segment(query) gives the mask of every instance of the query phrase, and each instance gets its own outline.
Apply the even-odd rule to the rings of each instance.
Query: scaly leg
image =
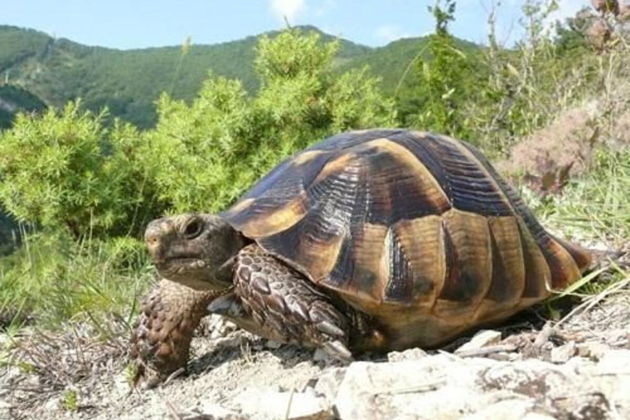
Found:
[[[207,306],[213,298],[217,296],[218,292],[198,291],[162,278],[156,287],[143,299],[141,312],[131,339],[132,348],[131,355],[137,369],[134,381],[148,387],[153,387],[180,368],[185,368],[189,355],[190,345],[194,331],[199,324],[202,317],[207,314]]]
[[[281,342],[321,348],[335,358],[343,360],[352,360],[352,355],[348,349],[350,320],[334,306],[329,296],[317,290],[314,284],[297,272],[264,251],[256,245],[250,245],[243,249],[238,255],[235,267],[234,281],[235,287],[232,293],[215,299],[208,307],[208,311],[225,315],[238,325],[256,334]]]

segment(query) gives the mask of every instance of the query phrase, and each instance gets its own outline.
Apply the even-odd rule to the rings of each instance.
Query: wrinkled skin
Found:
[[[382,340],[379,333],[367,327],[368,323],[362,316],[318,289],[305,277],[246,239],[218,216],[206,214],[184,214],[151,222],[146,230],[145,239],[149,251],[162,280],[143,300],[141,313],[132,337],[132,357],[137,368],[136,382],[149,387],[157,385],[171,374],[186,366],[192,336],[202,317],[210,313],[223,315],[250,332],[281,342],[321,348],[337,359],[349,360],[352,356],[347,347],[351,342]]]
[[[219,217],[212,215],[182,214],[177,216],[155,220],[150,223],[145,232],[145,241],[154,263],[161,277],[198,290],[209,290],[224,291],[232,286],[232,269],[236,255],[246,244],[245,239]]]

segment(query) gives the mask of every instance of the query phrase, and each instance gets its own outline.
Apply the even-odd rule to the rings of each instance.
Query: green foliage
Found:
[[[33,30],[25,29],[9,26],[0,26],[0,30],[2,34],[0,38],[0,68],[3,78],[10,67],[14,64],[34,55],[39,51],[43,50],[47,46],[51,39],[43,33]]]
[[[152,275],[142,243],[128,239],[125,244],[88,240],[77,241],[66,234],[45,231],[25,237],[23,246],[16,252],[0,260],[0,312],[3,318],[13,318],[24,321],[29,319],[45,325],[55,325],[62,321],[78,316],[95,320],[108,318],[113,314],[124,320],[129,320],[134,310],[136,297],[148,286]],[[134,248],[134,255],[128,252]]]
[[[466,120],[462,110],[465,103],[471,97],[478,87],[479,72],[476,71],[476,56],[460,49],[457,40],[448,32],[448,23],[453,21],[456,5],[455,0],[446,0],[444,4],[439,0],[429,9],[436,21],[435,33],[428,37],[427,49],[428,57],[423,57],[420,53],[414,65],[413,71],[404,91],[400,92],[398,97],[401,109],[402,119],[405,125],[461,137],[467,137]]]
[[[528,34],[513,50],[502,49],[497,43],[494,29],[490,32],[489,47],[483,55],[482,64],[486,77],[477,84],[476,92],[463,107],[468,129],[473,139],[484,151],[492,156],[504,156],[517,140],[544,126],[562,109],[568,109],[593,93],[590,88],[596,75],[597,57],[586,49],[568,50],[553,35],[547,23],[550,15],[558,7],[555,1],[527,0],[523,7],[524,17],[521,23]],[[495,23],[491,20],[491,30]]]
[[[258,83],[253,64],[258,37],[250,37],[240,40],[213,45],[191,45],[189,39],[181,46],[174,46],[121,51],[112,49],[86,46],[63,39],[54,39],[40,32],[0,25],[0,75],[27,88],[52,105],[59,107],[64,106],[66,102],[81,98],[84,107],[98,114],[105,105],[109,110],[109,115],[129,121],[142,128],[154,127],[157,118],[154,103],[162,92],[167,92],[175,98],[191,101],[196,95],[210,70],[215,74],[240,80],[247,91],[251,93],[257,91]],[[345,40],[339,40],[340,49],[337,61],[345,62],[372,50]],[[304,27],[305,32],[319,32],[315,27]],[[280,32],[270,32],[268,38],[274,38]],[[328,35],[322,36],[329,41],[334,38]]]
[[[588,236],[609,244],[614,249],[622,248],[627,242],[630,237],[630,201],[627,195],[630,190],[630,148],[626,147],[619,150],[604,148],[597,151],[592,167],[587,175],[574,181],[560,196],[549,196],[537,205],[538,212],[551,223],[562,227],[565,233],[581,237]]]
[[[0,257],[7,254],[14,249],[18,242],[17,238],[19,238],[17,234],[18,228],[17,224],[13,218],[8,214],[0,208]]]
[[[595,255],[598,267],[603,267],[588,275],[558,297],[566,295],[584,297],[592,296],[617,287],[630,278],[630,269],[626,266],[620,267],[616,262],[615,251],[626,249],[630,236],[630,201],[627,196],[630,186],[630,147],[625,147],[619,150],[603,147],[597,151],[593,164],[588,173],[581,177],[574,179],[563,191],[561,195],[549,195],[543,198],[532,195],[528,189],[523,191],[529,204],[541,219],[545,225],[561,233],[562,237],[568,238],[577,243],[597,243],[596,249],[602,251],[601,246],[605,245],[604,255]],[[606,251],[612,251],[609,256],[605,255]]]
[[[279,81],[297,79],[301,77],[320,79],[324,72],[328,71],[339,46],[338,42],[331,42],[323,45],[319,45],[320,36],[313,34],[306,36],[298,36],[299,31],[285,31],[273,40],[266,36],[262,37],[257,47],[257,56],[254,62],[256,71],[264,86]]]
[[[338,48],[338,42],[322,43],[317,33],[303,34],[298,30],[288,30],[274,38],[262,38],[257,48],[256,69],[259,75],[261,88],[255,97],[248,96],[240,82],[219,77],[208,79],[191,106],[164,95],[158,103],[159,122],[155,130],[147,134],[153,153],[150,170],[157,182],[160,198],[172,204],[172,208],[175,212],[196,209],[215,211],[223,209],[257,179],[283,158],[328,135],[352,128],[393,125],[395,116],[392,101],[385,98],[377,89],[377,80],[366,75],[365,69],[339,75],[333,74],[333,61]]]
[[[117,122],[110,126],[105,125],[105,115],[82,111],[78,102],[71,102],[62,110],[51,109],[40,117],[19,115],[12,130],[6,131],[0,141],[0,203],[18,219],[38,226],[42,231],[25,238],[26,242],[18,251],[0,260],[0,313],[35,317],[43,322],[54,322],[87,313],[94,318],[112,308],[127,308],[129,312],[138,290],[146,287],[148,270],[144,246],[135,239],[148,220],[166,212],[223,210],[258,178],[286,156],[328,135],[348,129],[392,125],[395,120],[393,102],[379,93],[377,79],[368,76],[364,68],[339,75],[333,73],[333,62],[340,43],[322,43],[318,34],[289,30],[274,38],[263,38],[257,49],[256,69],[260,76],[261,89],[256,97],[249,96],[240,81],[217,77],[209,77],[191,105],[163,93],[158,102],[159,122],[154,130],[140,132],[130,125]]]
[[[8,85],[0,85],[0,130],[11,127],[16,114],[19,112],[36,112],[43,111],[46,107],[43,101],[32,93],[18,86]]]
[[[113,114],[88,112],[72,101],[62,110],[51,109],[41,116],[21,115],[0,138],[0,204],[16,219],[36,226],[18,250],[0,259],[0,318],[34,319],[49,324],[84,315],[99,321],[110,313],[127,320],[135,310],[136,297],[147,286],[153,274],[138,235],[148,220],[167,212],[222,211],[274,165],[299,150],[327,136],[350,129],[407,125],[468,137],[492,156],[503,155],[514,142],[542,126],[562,110],[588,97],[612,96],[614,81],[627,80],[627,60],[613,54],[596,55],[566,34],[555,40],[540,33],[549,10],[534,1],[526,2],[529,37],[511,51],[500,48],[492,36],[487,50],[457,40],[447,32],[455,11],[455,1],[447,0],[431,9],[436,20],[436,34],[420,40],[401,40],[386,48],[371,50],[294,29],[260,39],[224,44],[214,51],[186,44],[184,48],[156,49],[128,52],[85,47],[63,40],[51,42],[35,56],[13,51],[12,71],[21,68],[23,80],[58,103],[84,95],[89,108],[109,105]],[[602,147],[591,173],[572,182],[561,197],[529,198],[545,221],[579,238],[597,238],[622,246],[630,235],[627,192],[630,188],[630,156],[625,149],[615,153]],[[158,99],[156,128],[143,131],[109,117],[113,115],[153,121],[150,102],[161,90],[167,90]],[[238,50],[245,61],[231,60],[234,72],[216,70],[207,78],[208,56],[212,61]],[[396,90],[401,116],[398,120],[394,99],[381,93],[377,73],[387,72],[391,91]],[[614,126],[614,116],[625,106],[623,101],[610,99],[601,126]],[[369,55],[375,67],[358,66]],[[35,79],[33,69],[40,63],[45,69]],[[10,237],[9,230],[0,231],[0,241]],[[76,80],[98,81],[78,86]],[[241,75],[250,71],[251,80]],[[0,27],[0,46],[4,29]]]
[[[23,115],[18,116],[14,128],[6,132],[0,142],[0,202],[18,220],[51,229],[65,228],[76,237],[130,232],[135,233],[139,225],[153,211],[146,210],[155,207],[159,212],[159,205],[149,199],[151,188],[144,173],[138,169],[137,160],[145,155],[147,151],[141,151],[140,137],[136,130],[126,125],[116,125],[110,132],[102,127],[103,114],[94,115],[89,112],[79,111],[79,103],[69,103],[62,111],[50,110],[40,118]]]
[[[556,29],[557,36],[555,42],[558,48],[558,52],[562,55],[573,55],[575,58],[581,56],[591,48],[586,34],[596,17],[587,10],[589,9],[585,8],[572,17],[568,17],[564,23],[557,22]]]
[[[63,392],[62,397],[62,405],[65,410],[70,411],[77,411],[79,407],[78,394],[76,390],[72,389],[68,389]]]

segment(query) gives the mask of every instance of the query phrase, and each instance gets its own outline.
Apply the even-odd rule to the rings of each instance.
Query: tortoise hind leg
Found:
[[[131,352],[132,362],[136,368],[135,382],[147,387],[154,387],[174,372],[181,368],[185,368],[189,355],[190,345],[194,331],[200,323],[201,318],[207,314],[207,305],[216,296],[216,292],[198,291],[163,278],[149,293],[143,300],[141,311],[131,338]]]
[[[217,299],[207,308],[211,312],[220,313],[230,318],[240,326],[254,333],[276,341],[320,348],[337,359],[351,360],[352,356],[347,347],[349,341],[350,321],[332,303],[329,297],[320,291],[307,279],[255,245],[250,245],[242,250],[237,257],[234,278],[235,288],[233,293]]]

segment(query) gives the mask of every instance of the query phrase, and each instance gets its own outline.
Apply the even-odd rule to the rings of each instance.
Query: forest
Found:
[[[387,48],[372,50],[324,34],[309,27],[297,27],[223,46],[221,62],[210,74],[207,63],[220,52],[184,44],[179,48],[128,53],[75,45],[65,40],[50,50],[48,65],[56,59],[65,72],[47,72],[52,79],[28,81],[27,68],[35,64],[33,53],[51,40],[33,30],[27,43],[0,43],[0,69],[11,68],[14,75],[24,72],[20,84],[0,89],[25,90],[23,111],[6,118],[0,137],[0,326],[8,337],[17,337],[33,326],[52,333],[85,324],[102,343],[126,339],[138,311],[138,300],[156,280],[142,238],[144,227],[156,217],[190,211],[216,212],[225,209],[281,160],[330,135],[349,130],[376,127],[403,127],[440,133],[465,140],[481,149],[520,193],[544,224],[568,239],[615,256],[630,252],[630,37],[627,9],[586,8],[562,22],[548,23],[556,3],[531,0],[523,2],[525,37],[510,48],[500,44],[492,29],[485,44],[477,45],[457,39],[449,30],[456,13],[456,0],[443,0],[430,8],[435,22],[435,32],[419,40],[402,40]],[[578,301],[628,281],[630,268],[614,261],[605,268],[579,282],[564,297]],[[148,62],[159,61],[160,87],[141,85],[153,77],[139,77]],[[552,319],[560,313],[564,300],[555,300],[538,308],[540,315]],[[50,368],[44,360],[21,359],[21,369],[36,371]],[[67,97],[52,97],[52,83],[64,83],[75,82]],[[76,378],[69,374],[56,376],[51,387],[64,390]],[[67,410],[76,409],[76,395],[63,393],[63,404]],[[15,363],[10,345],[0,354],[0,363]],[[0,39],[8,33],[23,40],[22,30],[3,26]],[[91,85],[78,84],[77,71],[91,74]],[[181,64],[194,62],[199,71],[181,73]]]

